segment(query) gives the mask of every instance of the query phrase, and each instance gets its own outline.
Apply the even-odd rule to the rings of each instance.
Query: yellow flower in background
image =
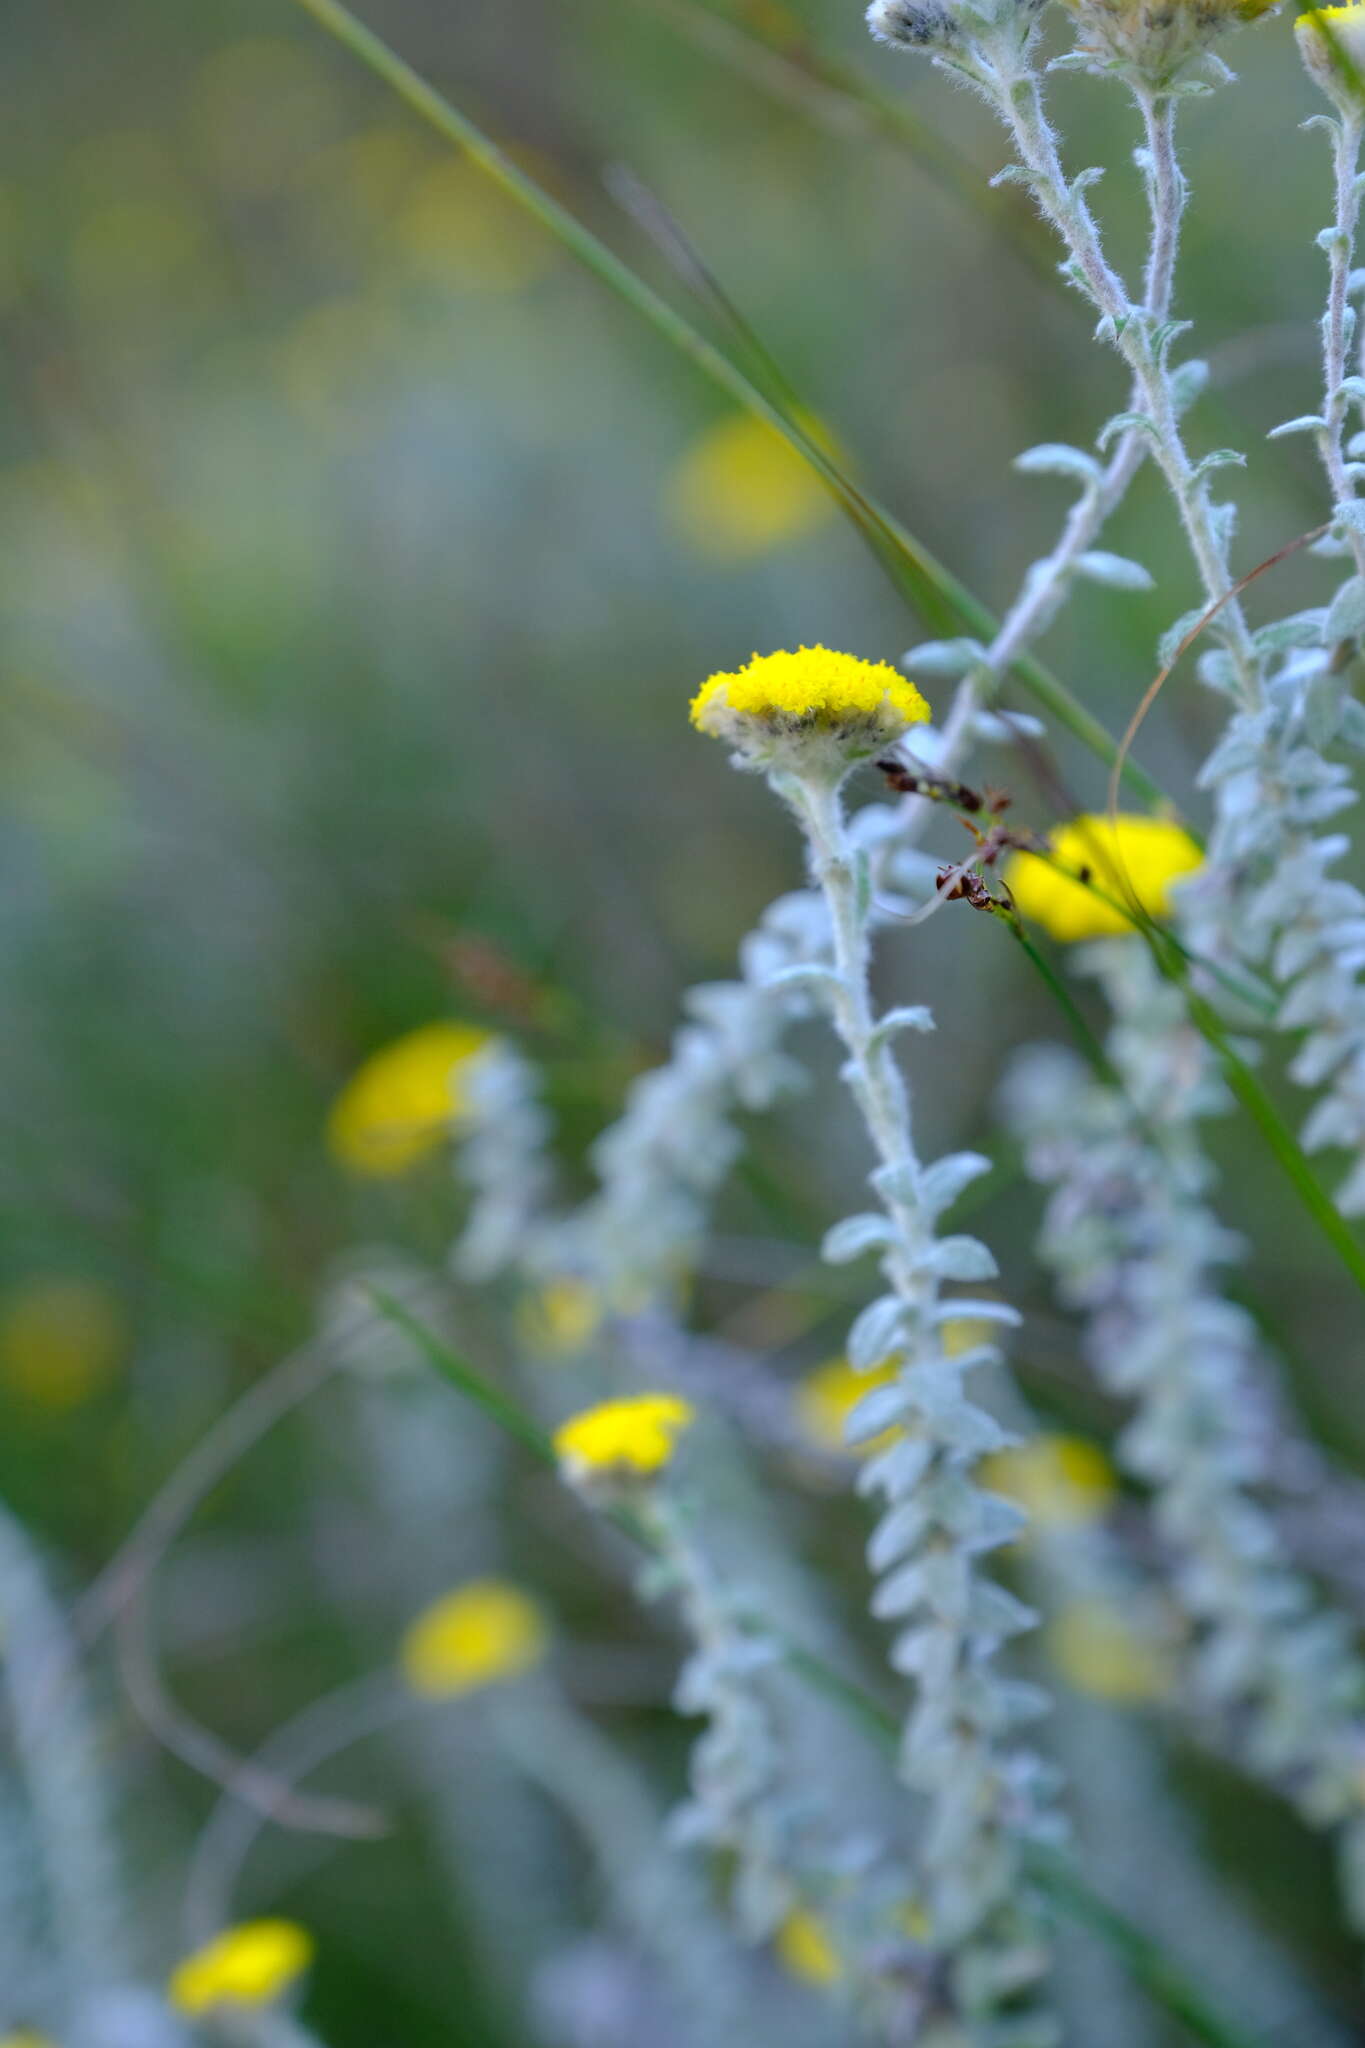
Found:
[[[673,1456],[677,1438],[696,1418],[692,1405],[681,1397],[662,1393],[650,1393],[606,1402],[572,1416],[555,1431],[553,1442],[556,1455],[569,1478],[582,1479],[602,1474],[649,1475],[663,1468]]]
[[[373,1054],[356,1072],[335,1101],[327,1121],[327,1142],[337,1161],[360,1174],[379,1177],[397,1176],[442,1146],[461,1110],[460,1073],[465,1064],[491,1042],[491,1033],[459,1022],[438,1022],[416,1029]]]
[[[981,1485],[1017,1503],[1028,1514],[1031,1525],[1041,1530],[1066,1530],[1090,1525],[1105,1517],[1117,1493],[1115,1470],[1099,1448],[1085,1439],[1049,1434],[1027,1444],[989,1455],[977,1469]]]
[[[50,2038],[34,2030],[23,2028],[0,2035],[0,2048],[55,2048]]]
[[[315,1948],[310,1934],[297,1924],[281,1919],[261,1919],[227,1929],[178,1965],[167,1984],[171,2005],[193,2018],[225,2005],[256,2007],[270,2004],[287,1991],[308,1968]]]
[[[524,1298],[517,1309],[518,1332],[528,1349],[534,1352],[565,1355],[581,1351],[603,1323],[603,1307],[600,1294],[589,1283],[577,1277],[565,1276],[550,1280]]]
[[[1161,1700],[1169,1693],[1173,1679],[1170,1659],[1163,1646],[1139,1630],[1127,1616],[1112,1605],[1097,1599],[1080,1599],[1062,1608],[1046,1625],[1043,1644],[1059,1675],[1077,1691],[1114,1704],[1135,1705]]]
[[[539,1662],[546,1650],[547,1632],[541,1611],[529,1597],[510,1584],[491,1579],[471,1582],[435,1602],[410,1625],[401,1642],[400,1665],[411,1689],[427,1698],[450,1698],[523,1674]]]
[[[712,674],[690,704],[692,725],[715,736],[731,737],[734,721],[745,720],[780,731],[863,727],[889,741],[908,725],[926,720],[930,709],[915,685],[888,664],[871,662],[819,646],[753,657],[741,670]]]
[[[124,1312],[117,1298],[93,1281],[75,1276],[51,1275],[33,1279],[0,1297],[0,1378],[7,1388],[34,1406],[64,1413],[106,1387],[116,1372],[126,1348],[128,1335]]]
[[[856,1372],[845,1357],[838,1357],[804,1375],[796,1391],[797,1421],[811,1444],[821,1450],[865,1457],[884,1447],[899,1433],[893,1426],[854,1446],[848,1444],[845,1432],[848,1418],[856,1403],[870,1390],[893,1382],[897,1374],[896,1360],[889,1360],[864,1372]]]
[[[665,503],[670,524],[698,554],[721,560],[752,558],[807,536],[833,517],[837,507],[814,470],[769,422],[745,412],[722,419],[701,435],[680,459],[666,486]],[[801,422],[811,432],[814,422]]]
[[[398,248],[434,283],[450,282],[478,292],[511,293],[526,289],[557,263],[556,245],[507,199],[497,192],[478,169],[460,156],[440,158],[414,180],[399,206],[393,230]]]
[[[843,1965],[825,1924],[817,1915],[799,1907],[787,1915],[777,1930],[774,1945],[779,1959],[791,1975],[811,1985],[825,1987],[838,1982],[844,1974]]]
[[[1004,875],[1021,914],[1043,925],[1058,941],[1071,942],[1131,933],[1136,929],[1127,911],[1133,892],[1151,917],[1162,918],[1170,909],[1169,884],[1201,867],[1203,856],[1197,845],[1179,826],[1159,819],[1120,813],[1116,834],[1107,816],[1082,815],[1050,836],[1052,860],[1021,851],[1010,856]],[[1072,875],[1092,875],[1094,888]]]

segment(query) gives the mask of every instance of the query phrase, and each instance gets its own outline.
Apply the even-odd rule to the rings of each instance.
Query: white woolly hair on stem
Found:
[[[950,1358],[941,1337],[944,1321],[962,1318],[1015,1319],[1000,1302],[940,1302],[940,1278],[988,1278],[997,1270],[986,1248],[971,1238],[935,1239],[935,1216],[986,1163],[957,1154],[926,1169],[915,1154],[907,1083],[891,1049],[897,1028],[925,1028],[925,1013],[877,1015],[870,990],[870,887],[866,856],[848,837],[838,776],[817,762],[807,774],[790,762],[769,777],[806,834],[813,877],[830,908],[835,964],[820,986],[847,1054],[844,1075],[876,1154],[881,1216],[851,1218],[827,1239],[828,1256],[850,1256],[877,1246],[890,1291],[864,1311],[848,1342],[855,1369],[896,1358],[897,1380],[864,1397],[851,1421],[862,1436],[896,1425],[897,1439],[865,1464],[860,1485],[885,1497],[886,1509],[868,1545],[873,1569],[884,1574],[872,1610],[900,1625],[891,1658],[916,1684],[902,1749],[902,1773],[928,1808],[920,1860],[932,1944],[951,1958],[958,2007],[973,2021],[992,2017],[1044,1968],[1043,1949],[1022,1869],[1022,1840],[1047,1828],[1035,1805],[1042,1770],[1002,1740],[1002,1733],[1039,1711],[1034,1688],[1008,1685],[991,1670],[1000,1642],[1032,1624],[1030,1611],[978,1571],[977,1558],[1018,1532],[1018,1511],[973,1486],[972,1467],[980,1455],[1010,1440],[994,1419],[965,1397],[967,1374],[999,1356],[988,1345]],[[1048,2039],[1051,2023],[1039,2012],[1037,2039]]]

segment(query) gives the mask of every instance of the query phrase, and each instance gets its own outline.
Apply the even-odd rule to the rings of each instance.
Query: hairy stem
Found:
[[[1224,537],[1211,503],[1202,467],[1191,460],[1182,436],[1158,323],[1130,300],[1124,286],[1105,258],[1097,225],[1080,188],[1067,181],[1043,107],[1037,73],[1016,61],[1012,70],[1000,66],[982,77],[988,93],[1008,126],[1040,207],[1068,249],[1076,278],[1111,329],[1116,344],[1131,369],[1155,456],[1173,495],[1208,602],[1223,600],[1216,624],[1234,663],[1239,699],[1245,708],[1255,708],[1263,694],[1260,664],[1239,599],[1227,595],[1233,581]],[[1183,188],[1172,140],[1173,109],[1168,96],[1138,94],[1147,134],[1154,213],[1153,259],[1176,238]]]
[[[1322,324],[1324,389],[1322,416],[1325,423],[1316,437],[1335,509],[1356,497],[1343,450],[1343,434],[1350,402],[1344,389],[1351,325],[1348,291],[1360,205],[1356,181],[1364,120],[1360,111],[1351,111],[1332,123],[1335,203],[1333,224],[1326,241],[1329,270],[1328,298]],[[1348,536],[1357,574],[1365,578],[1365,535],[1351,525]]]

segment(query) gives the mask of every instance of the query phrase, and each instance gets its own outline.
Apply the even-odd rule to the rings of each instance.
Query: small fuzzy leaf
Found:
[[[905,1306],[895,1295],[883,1295],[872,1302],[856,1318],[849,1332],[846,1347],[848,1361],[855,1371],[867,1371],[881,1364],[897,1346],[903,1333]]]
[[[812,962],[804,962],[783,967],[765,976],[758,986],[768,992],[779,992],[784,990],[818,992],[830,997],[845,991],[846,985],[842,976],[830,966]]]
[[[1130,411],[1114,414],[1105,424],[1097,438],[1097,445],[1101,450],[1105,449],[1114,438],[1130,430],[1138,430],[1146,433],[1155,440],[1161,439],[1155,424],[1148,414]]]
[[[1324,629],[1324,637],[1329,644],[1360,637],[1365,630],[1365,580],[1357,576],[1349,579],[1337,590],[1329,608]]]
[[[1202,394],[1209,381],[1209,369],[1206,361],[1193,357],[1173,370],[1169,380],[1171,400],[1178,416],[1185,413]]]
[[[888,1042],[902,1031],[911,1030],[923,1033],[934,1030],[935,1024],[932,1012],[925,1005],[897,1006],[880,1017],[871,1035],[871,1045],[875,1048]]]
[[[1192,472],[1192,480],[1196,482],[1201,481],[1218,468],[1228,466],[1245,467],[1246,457],[1240,451],[1224,448],[1211,451],[1205,455],[1196,463]]]
[[[854,1445],[879,1436],[888,1428],[903,1422],[910,1411],[907,1394],[900,1385],[893,1383],[872,1388],[853,1405],[845,1419],[843,1432],[846,1444]]]
[[[943,1280],[966,1283],[991,1279],[997,1276],[999,1268],[991,1252],[981,1241],[969,1235],[953,1235],[936,1240],[916,1264],[916,1270],[931,1272]]]
[[[1296,433],[1322,431],[1327,424],[1319,415],[1300,415],[1280,424],[1268,431],[1266,438],[1272,440],[1284,438]]]
[[[1146,590],[1153,587],[1153,579],[1147,569],[1139,563],[1103,550],[1088,550],[1077,556],[1074,566],[1077,572],[1091,580],[1114,588],[1130,590]]]
[[[1100,476],[1100,466],[1092,455],[1078,448],[1058,443],[1043,443],[1026,450],[1014,458],[1013,467],[1024,474],[1058,474],[1072,477],[1086,484],[1092,483]]]
[[[980,665],[984,658],[985,648],[977,639],[965,638],[925,642],[911,648],[903,655],[901,666],[911,673],[931,678],[955,678]]]
[[[885,1215],[868,1212],[854,1215],[840,1221],[827,1232],[822,1242],[821,1256],[828,1263],[838,1265],[851,1263],[869,1251],[884,1249],[895,1234],[893,1225]]]
[[[918,1193],[923,1205],[937,1215],[949,1208],[972,1182],[991,1170],[991,1161],[981,1154],[965,1150],[943,1156],[922,1170],[919,1179]]]

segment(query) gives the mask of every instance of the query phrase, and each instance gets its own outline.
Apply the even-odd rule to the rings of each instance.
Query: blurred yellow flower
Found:
[[[844,1434],[849,1413],[866,1392],[894,1381],[898,1365],[891,1359],[864,1372],[856,1372],[845,1357],[837,1357],[805,1374],[796,1391],[796,1414],[799,1425],[811,1443],[820,1450],[865,1457],[890,1443],[898,1432],[894,1426],[852,1447]]]
[[[327,1142],[336,1160],[359,1174],[380,1177],[398,1175],[442,1146],[461,1111],[460,1075],[464,1064],[491,1042],[491,1033],[460,1022],[436,1022],[416,1029],[376,1052],[357,1070],[333,1104],[327,1123]]]
[[[292,1986],[311,1963],[314,1946],[311,1936],[299,1925],[282,1919],[261,1919],[227,1929],[178,1965],[167,1984],[170,2003],[179,2011],[193,2017],[207,2013],[219,2006],[264,2006],[274,2001]]]
[[[555,1431],[553,1442],[556,1455],[569,1478],[581,1479],[604,1473],[649,1475],[666,1465],[674,1453],[676,1437],[692,1423],[696,1414],[690,1403],[674,1394],[650,1393],[606,1402],[572,1416]]]
[[[530,1351],[553,1354],[569,1354],[581,1351],[601,1325],[604,1311],[598,1291],[580,1277],[564,1276],[548,1281],[525,1297],[518,1307],[518,1332]]]
[[[1058,1673],[1076,1690],[1111,1703],[1133,1705],[1159,1700],[1169,1693],[1173,1677],[1170,1659],[1163,1646],[1141,1632],[1118,1608],[1098,1599],[1080,1599],[1067,1604],[1046,1624],[1044,1645]]]
[[[494,1580],[472,1581],[435,1602],[410,1625],[401,1642],[400,1664],[411,1690],[427,1698],[451,1698],[499,1681],[515,1678],[533,1667],[545,1653],[547,1634],[541,1611],[533,1601],[514,1586]]]
[[[32,2029],[22,2028],[8,2032],[0,2037],[0,2048],[54,2048],[50,2038]]]
[[[1300,53],[1311,76],[1334,97],[1341,93],[1359,97],[1365,62],[1365,5],[1356,0],[1351,4],[1305,10],[1294,23],[1294,32]]]
[[[330,76],[304,43],[262,35],[243,39],[216,49],[202,66],[186,116],[186,130],[217,180],[229,189],[251,195],[276,196],[283,185],[345,126],[345,112]]]
[[[399,247],[434,283],[451,282],[476,292],[509,293],[525,289],[553,267],[557,259],[554,243],[495,189],[473,164],[457,156],[440,159],[417,177],[402,200],[393,228]]]
[[[685,453],[668,479],[664,499],[670,524],[697,553],[722,560],[751,558],[800,539],[834,517],[837,507],[814,470],[768,422],[745,411],[720,420],[699,437]]]
[[[126,1347],[128,1334],[123,1309],[116,1298],[96,1282],[71,1275],[49,1275],[33,1279],[8,1291],[0,1300],[0,1381],[30,1404],[62,1413],[80,1404],[107,1385],[117,1369]]]
[[[291,325],[278,344],[275,357],[278,380],[287,399],[301,413],[335,424],[339,414],[345,418],[354,404],[356,388],[375,377],[397,332],[394,315],[378,298],[359,294],[313,306]]]
[[[1047,1434],[1024,1445],[995,1453],[982,1460],[977,1475],[983,1486],[1016,1502],[1028,1514],[1031,1525],[1044,1530],[1065,1530],[1093,1524],[1106,1516],[1118,1488],[1113,1468],[1099,1447],[1082,1438]]]
[[[871,662],[818,645],[753,657],[740,671],[713,673],[689,706],[692,725],[705,732],[728,738],[737,719],[785,732],[806,728],[825,730],[848,727],[876,729],[882,738],[891,739],[907,725],[927,720],[930,709],[915,685],[888,664]]]
[[[775,1949],[783,1965],[795,1977],[814,1986],[829,1986],[839,1981],[844,1973],[843,1965],[824,1922],[816,1915],[799,1907],[789,1913],[778,1928],[774,1940]]]
[[[1021,914],[1040,923],[1056,939],[1065,943],[1131,933],[1136,928],[1126,910],[1134,892],[1150,917],[1164,917],[1170,909],[1169,884],[1201,867],[1203,857],[1197,845],[1180,827],[1160,819],[1120,813],[1116,834],[1107,816],[1082,815],[1050,836],[1052,860],[1021,851],[1010,856],[1004,875]],[[1094,888],[1072,875],[1093,877]]]

